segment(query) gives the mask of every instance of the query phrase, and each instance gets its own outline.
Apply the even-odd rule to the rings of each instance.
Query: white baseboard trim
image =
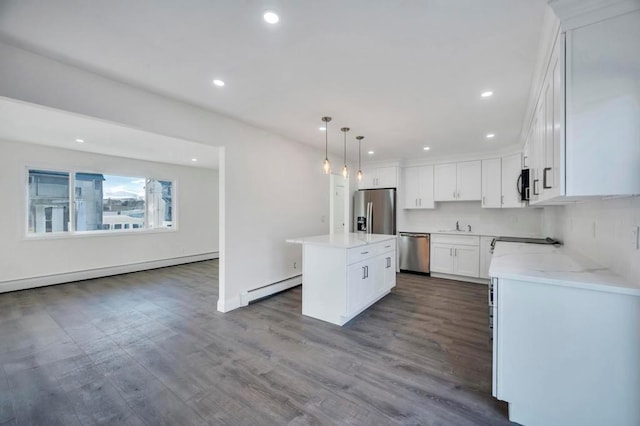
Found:
[[[468,282],[479,284],[483,284],[488,285],[490,281],[489,279],[478,278],[463,276],[447,274],[437,273],[432,272],[430,275],[431,277],[438,278],[448,279],[452,280]]]
[[[0,293],[71,282],[116,275],[189,263],[219,258],[219,252],[211,252],[202,254],[179,257],[131,264],[87,270],[43,276],[15,280],[3,281],[0,282]]]
[[[277,293],[302,284],[302,275],[298,275],[293,277],[286,279],[251,290],[244,292],[240,294],[240,306],[246,306],[251,302]]]

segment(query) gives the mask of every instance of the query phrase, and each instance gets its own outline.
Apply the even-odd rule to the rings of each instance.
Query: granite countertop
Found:
[[[395,235],[376,234],[356,233],[349,233],[345,234],[330,234],[314,236],[294,238],[285,240],[289,243],[329,246],[339,248],[351,248],[396,239]]]
[[[592,290],[631,295],[640,296],[640,284],[629,281],[585,257],[559,246],[506,242],[497,242],[492,258],[489,273],[491,277],[520,280]]]

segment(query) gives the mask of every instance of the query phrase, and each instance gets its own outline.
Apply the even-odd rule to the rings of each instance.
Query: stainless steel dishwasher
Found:
[[[422,233],[414,233],[400,232],[400,271],[407,272],[413,272],[425,274],[430,274],[430,234]]]

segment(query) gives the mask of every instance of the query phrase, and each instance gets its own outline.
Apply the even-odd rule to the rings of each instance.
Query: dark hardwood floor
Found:
[[[0,425],[71,425],[84,424],[157,425],[226,424],[249,425],[357,424],[362,425],[411,424],[429,425],[508,424],[505,405],[491,398],[491,358],[485,286],[399,273],[397,287],[386,297],[342,328],[301,316],[301,287],[291,290],[227,314],[216,312],[218,261],[210,261],[0,295]]]

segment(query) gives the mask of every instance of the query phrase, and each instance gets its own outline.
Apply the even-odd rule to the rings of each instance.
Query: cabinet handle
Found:
[[[533,191],[534,195],[539,195],[538,191],[537,190],[537,184],[539,180],[538,179],[534,179],[533,184]]]
[[[457,257],[457,248],[454,248],[454,257]]]
[[[527,168],[528,167],[527,162],[528,156],[525,155],[523,158],[523,168]]]
[[[418,206],[418,199],[415,200],[415,205]]]
[[[483,195],[482,200],[482,205],[485,205],[485,198]]]
[[[389,257],[387,257],[386,260],[387,261],[386,268],[390,268],[391,264],[391,258]]]
[[[457,197],[459,200],[460,196],[460,194],[458,191],[457,193]]]
[[[365,252],[361,252],[362,255],[368,254],[370,252],[366,251]]]
[[[454,200],[456,197],[456,193],[454,190],[453,195]]]
[[[362,279],[366,279],[366,268],[364,265],[362,268]]]
[[[366,276],[367,279],[369,277],[368,270],[368,266],[365,266]]]
[[[547,167],[543,169],[543,187],[544,189],[548,189],[552,188],[552,186],[548,186],[547,183],[547,172],[552,170],[552,168],[551,167]]]
[[[420,197],[419,199],[419,206],[421,206],[421,201],[422,201]]]
[[[504,195],[501,195],[501,205],[505,204],[504,203]]]
[[[392,246],[390,245],[386,245],[385,248],[389,248]]]

